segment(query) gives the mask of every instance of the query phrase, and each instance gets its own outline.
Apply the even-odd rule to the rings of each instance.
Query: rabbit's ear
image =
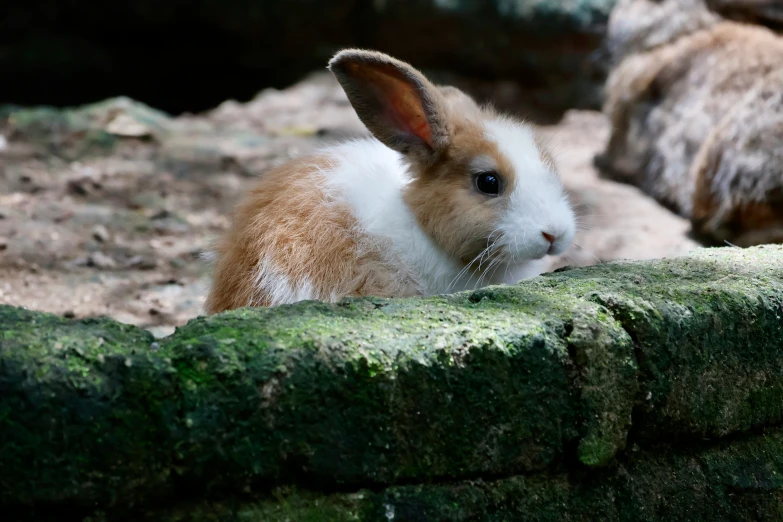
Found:
[[[360,119],[379,141],[401,153],[415,155],[424,160],[448,146],[450,132],[444,109],[443,95],[421,73],[409,65],[382,53],[360,50],[345,50],[338,53],[329,63],[329,69],[337,78]]]

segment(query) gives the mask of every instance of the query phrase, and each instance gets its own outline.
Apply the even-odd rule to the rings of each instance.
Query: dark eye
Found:
[[[488,195],[498,195],[500,191],[500,183],[499,176],[494,172],[486,172],[480,173],[475,177],[476,188],[481,192]]]

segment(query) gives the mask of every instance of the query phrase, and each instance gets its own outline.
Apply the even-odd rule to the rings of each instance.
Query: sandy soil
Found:
[[[199,257],[228,226],[231,209],[239,196],[270,166],[340,137],[360,135],[365,132],[335,82],[325,75],[316,75],[284,91],[266,90],[248,104],[227,102],[208,114],[180,117],[170,122],[175,130],[162,139],[124,139],[111,155],[86,156],[71,162],[37,144],[14,138],[10,130],[0,127],[0,302],[75,317],[105,315],[147,328],[157,335],[165,335],[201,312],[208,281],[208,268]],[[676,256],[698,246],[687,237],[689,223],[662,208],[636,188],[600,179],[591,162],[608,137],[608,124],[600,113],[573,111],[556,124],[540,127],[552,144],[567,187],[584,224],[571,251],[551,265],[586,265],[620,258],[637,259]]]

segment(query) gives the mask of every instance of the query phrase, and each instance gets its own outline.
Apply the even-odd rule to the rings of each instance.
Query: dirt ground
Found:
[[[366,133],[333,79],[319,73],[284,91],[266,90],[248,104],[227,102],[207,114],[162,119],[163,133],[145,119],[135,119],[117,110],[103,128],[122,138],[110,154],[86,154],[76,160],[67,159],[43,143],[17,136],[10,126],[0,127],[0,302],[75,317],[109,315],[120,321],[140,325],[162,337],[201,313],[209,278],[208,267],[200,256],[228,226],[232,205],[266,168],[332,140]],[[666,210],[633,187],[599,179],[591,161],[608,137],[608,123],[600,113],[572,111],[556,124],[540,127],[550,140],[565,181],[583,225],[570,252],[552,261],[552,266],[587,265],[620,258],[639,259],[676,256],[698,246],[687,237],[689,223]],[[514,97],[507,90],[497,96]]]

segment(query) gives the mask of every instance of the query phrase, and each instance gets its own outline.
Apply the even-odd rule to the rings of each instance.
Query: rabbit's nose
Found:
[[[556,239],[555,236],[546,232],[542,231],[542,236],[552,245]]]

